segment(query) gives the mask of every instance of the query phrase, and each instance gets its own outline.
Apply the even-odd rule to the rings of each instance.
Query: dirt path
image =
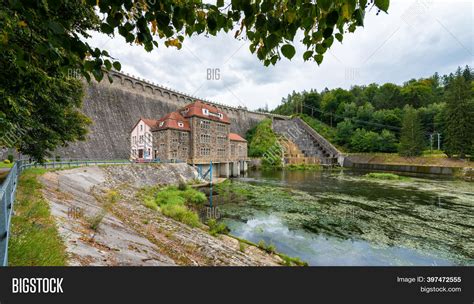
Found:
[[[236,265],[279,265],[281,259],[277,256],[271,255],[253,246],[247,246],[243,252],[238,240],[227,236],[213,237],[200,228],[192,228],[145,207],[135,197],[140,182],[146,174],[152,174],[158,183],[163,184],[174,183],[180,179],[190,180],[195,177],[192,168],[183,164],[170,164],[159,168],[143,165],[77,168],[70,170],[45,173],[40,179],[44,186],[43,194],[50,204],[52,214],[56,220],[70,256],[69,265],[102,265],[106,266],[121,265]],[[96,219],[105,212],[103,198],[111,187],[121,194],[121,198],[110,207],[96,229],[93,228]]]

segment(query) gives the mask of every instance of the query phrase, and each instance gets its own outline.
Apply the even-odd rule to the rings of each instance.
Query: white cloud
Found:
[[[388,82],[401,83],[412,78],[427,77],[438,71],[441,74],[453,72],[458,65],[473,65],[473,1],[449,1],[411,0],[413,1],[391,1],[391,7],[388,14],[380,13],[377,17],[374,11],[366,13],[365,28],[358,28],[354,34],[345,34],[343,44],[335,42],[320,66],[313,62],[304,62],[301,57],[304,50],[301,45],[297,45],[297,54],[291,62],[283,58],[276,66],[266,67],[249,51],[247,41],[233,39],[233,33],[222,33],[215,37],[196,36],[186,39],[182,50],[162,46],[148,54],[141,46],[129,46],[120,35],[112,38],[99,34],[94,34],[91,40],[92,45],[106,49],[115,57],[121,61],[123,71],[189,94],[231,105],[244,105],[252,109],[267,105],[271,108],[277,106],[288,93],[295,91],[341,87],[346,88],[356,84],[383,83]],[[219,69],[220,80],[207,80],[207,69]]]

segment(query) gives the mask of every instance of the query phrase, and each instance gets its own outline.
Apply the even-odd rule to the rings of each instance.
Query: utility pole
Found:
[[[433,135],[431,132],[430,137],[430,153],[432,153],[433,145]]]
[[[438,150],[442,150],[440,148],[441,135],[438,131],[437,135],[438,137],[438,145],[437,146]]]

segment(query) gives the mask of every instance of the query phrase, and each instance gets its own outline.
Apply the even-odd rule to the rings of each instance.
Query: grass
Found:
[[[14,164],[15,163],[10,163],[0,162],[0,168],[12,168]]]
[[[264,240],[260,240],[258,244],[258,247],[263,250],[267,252],[267,253],[274,254],[276,253],[276,249],[275,245],[271,244],[266,244]]]
[[[372,172],[364,175],[365,177],[373,179],[388,180],[409,180],[410,178],[390,173],[376,173]]]
[[[15,214],[12,218],[10,239],[9,244],[9,265],[14,266],[64,266],[67,262],[66,248],[60,236],[50,211],[48,203],[43,197],[41,192],[42,186],[37,177],[45,173],[47,170],[38,168],[25,170],[20,177],[16,200],[14,206]]]
[[[247,246],[245,243],[239,240],[239,251],[243,253],[245,253]]]
[[[201,224],[198,215],[193,211],[187,208],[186,206],[178,204],[167,204],[163,206],[162,205],[161,210],[163,214],[176,220],[192,227],[197,227],[201,226]]]
[[[105,209],[102,209],[96,214],[92,216],[86,218],[86,222],[88,223],[88,227],[93,230],[96,231],[98,230],[99,226],[106,214],[106,213]]]
[[[322,170],[322,166],[318,164],[291,164],[284,167],[285,170],[294,171],[317,171]]]
[[[245,250],[247,246],[252,246],[257,247],[264,250],[265,251],[270,250],[274,250],[273,254],[275,254],[279,256],[283,261],[283,265],[288,266],[308,266],[308,263],[304,261],[297,257],[291,257],[286,255],[282,253],[276,252],[276,250],[274,246],[270,247],[269,248],[263,240],[261,240],[258,245],[250,241],[234,236],[230,235],[232,237],[239,241],[239,247],[240,251]]]
[[[227,226],[223,223],[222,222],[220,223],[215,219],[210,219],[207,222],[208,227],[209,225],[209,232],[212,236],[216,236],[219,234],[228,234],[229,232],[229,230]]]

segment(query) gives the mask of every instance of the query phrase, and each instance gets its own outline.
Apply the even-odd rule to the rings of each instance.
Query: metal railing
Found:
[[[13,205],[15,198],[18,179],[22,169],[21,162],[16,162],[10,170],[0,189],[0,256],[0,260],[1,266],[7,266],[8,260],[8,244],[10,232],[10,224],[11,218],[13,211]]]

